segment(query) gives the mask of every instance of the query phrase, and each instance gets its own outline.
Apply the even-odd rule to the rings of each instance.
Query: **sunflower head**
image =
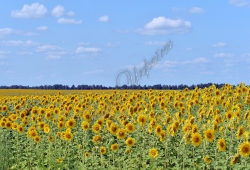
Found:
[[[149,151],[149,156],[152,158],[156,158],[158,156],[158,152],[156,148],[151,148]]]
[[[195,146],[199,146],[201,144],[202,140],[202,136],[198,133],[193,133],[192,136],[192,144]]]
[[[248,157],[250,154],[250,143],[246,142],[242,143],[239,147],[239,152],[241,156]]]
[[[128,138],[127,139],[125,142],[128,147],[130,147],[134,146],[135,142],[135,139],[130,137]]]
[[[225,140],[226,139],[223,138],[219,139],[219,140],[217,144],[218,145],[218,149],[222,152],[224,152],[226,149],[226,145]]]

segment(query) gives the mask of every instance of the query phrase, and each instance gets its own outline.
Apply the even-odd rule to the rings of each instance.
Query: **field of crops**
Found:
[[[40,90],[0,90],[0,169],[27,170],[38,170],[42,169],[59,170],[67,169],[78,170],[106,169],[113,170],[135,170],[139,169],[162,170],[174,169],[178,170],[185,169],[250,169],[249,161],[250,145],[248,138],[250,123],[250,88],[242,83],[234,89],[230,84],[226,84],[222,89],[217,89],[214,85],[208,88],[191,90],[187,89],[181,90],[135,90],[77,91],[73,92],[69,90],[54,91]]]

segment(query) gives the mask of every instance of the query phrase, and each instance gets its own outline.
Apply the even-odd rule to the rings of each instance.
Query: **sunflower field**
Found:
[[[7,170],[69,170],[100,170],[104,169],[115,170],[166,170],[174,169],[178,170],[195,169],[249,169],[250,142],[248,143],[250,122],[250,88],[242,83],[234,89],[229,83],[218,90],[215,85],[202,89],[196,87],[193,91],[186,88],[182,90],[113,90],[108,93],[99,90],[90,92],[82,91],[75,93],[64,93],[64,90],[48,94],[45,89],[43,94],[0,95],[0,169]]]

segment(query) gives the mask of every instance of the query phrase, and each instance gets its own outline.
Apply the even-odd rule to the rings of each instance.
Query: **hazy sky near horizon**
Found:
[[[2,1],[0,1],[0,71],[1,85],[24,85],[34,86],[59,84],[66,85],[92,85],[115,86],[117,75],[127,69],[134,75],[134,65],[138,70],[143,67],[144,60],[150,61],[154,57],[157,50],[162,49],[167,42],[171,40],[174,48],[149,71],[149,77],[143,76],[140,80],[140,85],[153,85],[157,84],[168,85],[177,85],[184,84],[188,85],[204,83],[228,83],[235,85],[244,82],[249,86],[250,78],[250,1],[244,0],[203,1],[193,0],[165,1],[161,0],[149,1],[133,1],[129,0],[111,1],[75,1],[57,0],[51,1],[47,0]],[[120,84],[128,84],[124,74],[120,80]]]

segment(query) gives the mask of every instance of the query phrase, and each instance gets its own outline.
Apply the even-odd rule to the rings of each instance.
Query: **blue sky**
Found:
[[[92,85],[115,86],[117,75],[127,69],[134,75],[133,69],[136,65],[137,70],[143,67],[143,63],[145,59],[149,62],[155,55],[156,50],[163,48],[166,43],[171,40],[174,44],[170,52],[149,71],[149,77],[143,76],[140,80],[140,85],[153,85],[157,84],[172,85],[184,84],[188,85],[204,83],[228,83],[236,85],[244,81],[248,86],[250,82],[250,16],[250,1],[242,0],[223,0],[214,2],[193,0],[166,1],[161,0],[147,1],[140,0],[134,1],[129,0],[111,1],[77,1],[73,2],[64,0],[41,0],[35,1],[26,0],[22,1],[10,1],[6,3],[0,2],[0,76],[1,80],[0,85],[25,85],[34,86],[59,84],[66,85]],[[120,81],[121,85],[127,83],[126,75],[122,75]]]

